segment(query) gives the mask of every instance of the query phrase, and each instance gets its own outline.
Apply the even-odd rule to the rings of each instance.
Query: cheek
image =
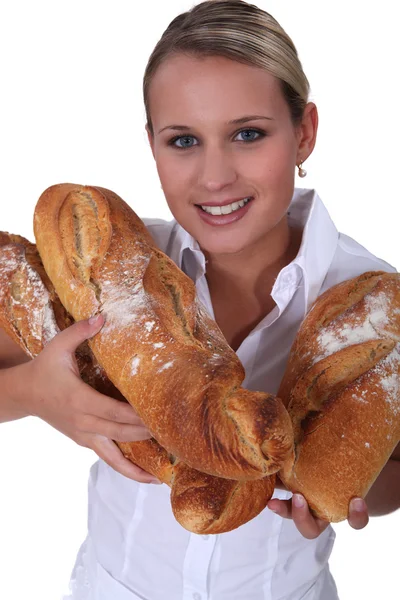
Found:
[[[239,161],[241,173],[249,180],[262,188],[267,187],[271,189],[282,186],[289,182],[294,180],[296,149],[289,135],[287,137],[283,136],[271,138],[270,143],[266,145],[262,152],[249,154],[246,158]]]
[[[180,182],[183,176],[183,172],[182,169],[179,169],[177,162],[173,160],[167,155],[161,156],[156,157],[156,165],[159,176],[164,190],[170,189],[172,190],[180,185]]]
[[[156,165],[162,188],[168,205],[171,211],[175,215],[177,214],[184,203],[182,202],[187,192],[188,188],[187,175],[184,168],[180,168],[178,162],[166,156],[162,157],[157,157],[156,161]]]
[[[294,175],[295,160],[296,152],[291,140],[286,139],[282,139],[277,141],[273,148],[270,156],[268,165],[271,176],[275,181],[283,180]]]

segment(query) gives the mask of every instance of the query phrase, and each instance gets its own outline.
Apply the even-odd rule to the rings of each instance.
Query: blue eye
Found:
[[[255,129],[246,129],[241,131],[236,135],[240,135],[244,134],[244,139],[238,141],[250,142],[254,141],[265,135],[264,133]]]
[[[173,145],[178,148],[190,148],[197,144],[192,143],[196,139],[192,136],[188,135],[186,136],[180,136],[173,138],[170,142],[171,145]],[[177,144],[178,140],[179,141],[183,142],[181,144]]]
[[[171,139],[167,144],[179,149],[189,149],[195,147],[199,143],[194,135],[177,136]],[[252,142],[264,137],[265,137],[266,133],[260,130],[254,129],[243,129],[236,134],[234,140],[246,143]],[[238,136],[243,136],[242,139],[238,139],[237,140]]]

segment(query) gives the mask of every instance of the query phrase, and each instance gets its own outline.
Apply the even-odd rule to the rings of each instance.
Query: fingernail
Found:
[[[153,479],[149,481],[149,483],[154,484],[160,484],[161,486],[162,482],[159,480],[157,479]]]
[[[351,501],[350,506],[351,510],[353,510],[357,512],[363,512],[365,509],[365,505],[364,501],[360,498],[353,498]]]
[[[293,503],[297,508],[301,508],[305,506],[305,500],[303,496],[297,493],[293,495]]]
[[[95,323],[98,322],[99,318],[101,315],[101,313],[99,313],[99,314],[91,316],[88,321],[89,325],[97,324]]]

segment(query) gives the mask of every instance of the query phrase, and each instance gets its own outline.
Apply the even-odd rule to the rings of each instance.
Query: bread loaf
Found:
[[[116,442],[124,455],[130,460],[152,474],[171,487],[171,506],[176,519],[185,528],[195,533],[208,534],[222,533],[238,527],[254,517],[264,509],[273,492],[275,480],[275,475],[259,480],[242,482],[210,476],[193,469],[172,456],[153,439],[137,442]],[[0,232],[0,325],[31,358],[35,357],[57,333],[72,324],[73,320],[61,304],[44,270],[35,246],[20,236]],[[86,342],[79,347],[76,356],[81,375],[87,383],[102,393],[121,399],[121,395],[108,379],[104,370],[98,365]]]
[[[38,355],[45,345],[61,330],[66,328],[74,322],[59,300],[52,284],[45,271],[35,245],[31,243],[22,236],[0,232],[0,324],[6,332],[22,349],[31,358]],[[104,371],[97,363],[86,342],[79,346],[76,353],[76,357],[81,377],[85,382],[94,387],[101,385],[105,394],[118,392],[108,379]]]
[[[40,198],[35,209],[34,228],[37,246],[46,271],[62,303],[75,320],[81,320],[100,312],[104,313],[106,321],[101,331],[88,344],[112,382],[135,409],[156,440],[169,452],[190,466],[211,475],[240,480],[260,479],[276,472],[293,451],[293,437],[290,419],[280,400],[268,394],[248,391],[240,387],[244,377],[244,369],[217,326],[197,300],[193,282],[164,254],[155,246],[143,223],[126,203],[109,189],[63,183],[47,189]]]
[[[295,458],[286,462],[279,476],[290,490],[302,493],[317,516],[330,521],[339,521],[347,518],[349,503],[352,497],[364,497],[389,458],[400,439],[400,275],[381,272],[370,272],[339,284],[328,290],[316,301],[300,328],[290,353],[287,368],[278,393],[287,406],[293,423],[295,444]]]

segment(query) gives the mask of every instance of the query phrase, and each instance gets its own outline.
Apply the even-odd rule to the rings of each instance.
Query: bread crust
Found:
[[[295,460],[286,462],[279,476],[290,491],[303,493],[315,515],[328,521],[337,522],[347,518],[349,503],[352,497],[365,497],[374,482],[400,440],[400,275],[378,271],[367,273],[339,284],[328,290],[316,301],[300,328],[290,353],[287,368],[278,393],[287,407],[293,423],[295,444]]]
[[[116,442],[124,456],[171,487],[171,505],[175,518],[186,529],[197,534],[213,534],[231,531],[257,516],[266,506],[273,493],[275,482],[275,475],[259,480],[242,482],[210,476],[195,470],[167,452],[155,439],[136,442]],[[31,358],[35,357],[56,334],[75,322],[62,305],[44,269],[35,246],[21,236],[0,232],[0,325]],[[79,371],[84,381],[102,393],[121,400],[126,401],[108,378],[85,342],[78,348],[76,355]]]
[[[293,434],[290,420],[280,400],[271,395],[240,389],[245,374],[242,365],[217,326],[197,300],[193,282],[164,254],[156,247],[142,221],[124,201],[111,191],[104,188],[66,184],[61,184],[47,189],[40,198],[35,209],[34,228],[37,246],[45,268],[63,304],[76,321],[101,312],[107,320],[101,331],[88,344],[112,382],[136,410],[154,437],[169,452],[190,466],[209,474],[243,481],[262,478],[277,472],[282,464],[293,452]],[[196,444],[187,444],[188,439],[196,440]]]

